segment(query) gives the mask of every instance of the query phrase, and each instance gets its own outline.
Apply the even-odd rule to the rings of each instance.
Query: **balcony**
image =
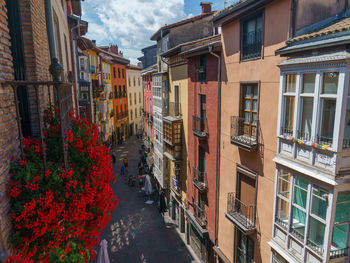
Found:
[[[247,120],[247,119],[236,116],[232,116],[231,119],[231,132],[230,130],[231,144],[232,144],[236,145],[245,150],[252,152],[252,151],[256,151],[258,148],[258,141],[259,121],[257,120]]]
[[[207,136],[207,131],[206,120],[201,118],[197,116],[192,116],[192,123],[193,127],[192,128],[194,135],[200,138],[201,139],[205,139]]]
[[[348,252],[349,248],[347,246],[347,248],[332,250],[330,252],[330,259],[333,260],[341,258],[346,257],[348,256]]]
[[[207,227],[206,226],[205,211],[205,209],[200,207],[197,203],[194,202],[193,205],[194,213],[194,217],[198,224],[203,228]]]
[[[206,191],[206,172],[201,172],[198,168],[194,167],[193,168],[193,183],[198,190],[202,192],[205,191]]]
[[[243,231],[247,234],[252,233],[255,229],[255,224],[256,206],[254,205],[247,205],[237,198],[235,193],[228,193],[227,204],[227,208],[226,217],[230,220],[236,225]]]
[[[177,102],[169,102],[169,106],[168,115],[174,117],[180,116],[181,114],[181,104]]]

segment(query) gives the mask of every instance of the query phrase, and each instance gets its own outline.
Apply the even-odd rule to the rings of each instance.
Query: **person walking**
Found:
[[[121,167],[121,176],[124,176],[125,172],[125,168],[123,164]]]
[[[128,159],[125,157],[123,160],[123,164],[125,168],[126,172],[128,168]]]

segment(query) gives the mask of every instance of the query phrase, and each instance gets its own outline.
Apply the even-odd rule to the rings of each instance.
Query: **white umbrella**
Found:
[[[108,242],[104,239],[100,242],[100,247],[96,263],[110,263],[110,262],[107,249]]]

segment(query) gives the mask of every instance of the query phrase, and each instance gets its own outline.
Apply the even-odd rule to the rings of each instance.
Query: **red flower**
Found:
[[[38,175],[33,178],[33,182],[35,183],[39,181],[40,177]]]
[[[27,165],[27,160],[20,160],[20,165],[23,166]]]
[[[69,143],[71,143],[73,140],[73,133],[69,130],[67,130],[66,134],[66,138]]]
[[[70,109],[69,114],[69,118],[73,119],[74,118],[74,114]]]
[[[50,175],[50,170],[48,168],[45,173],[45,177],[48,178]]]

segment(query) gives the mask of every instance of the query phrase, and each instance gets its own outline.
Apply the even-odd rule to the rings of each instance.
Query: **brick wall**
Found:
[[[43,81],[50,80],[49,66],[50,64],[48,42],[46,31],[45,8],[44,0],[23,0],[19,1],[19,5],[21,21],[22,33],[24,52],[24,56],[26,75],[27,80],[32,81]],[[29,108],[32,127],[32,132],[34,136],[39,135],[39,125],[35,89],[32,87],[27,87],[28,89]],[[48,101],[48,87],[39,87],[40,109],[40,113],[47,107]]]
[[[12,80],[13,78],[12,60],[10,48],[10,38],[7,23],[7,12],[4,0],[0,0],[0,194],[5,194],[5,186],[9,176],[10,157],[18,155],[19,151],[19,144],[17,139],[18,133],[16,118],[16,113],[14,101],[14,96],[12,88],[10,86],[2,85],[1,81]],[[7,196],[4,195],[0,197],[0,250],[2,251],[7,250],[7,242],[6,242],[10,232],[10,221],[8,215],[8,207],[9,201]]]

